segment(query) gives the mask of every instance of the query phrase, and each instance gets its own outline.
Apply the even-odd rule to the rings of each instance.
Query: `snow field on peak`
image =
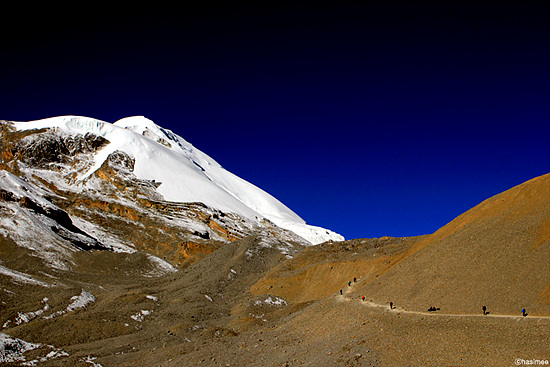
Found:
[[[271,195],[222,168],[216,161],[171,131],[158,126],[152,121],[142,116],[124,118],[112,124],[91,118],[74,116],[64,116],[29,122],[15,122],[14,126],[19,130],[46,128],[55,128],[68,134],[81,134],[92,133],[103,137],[111,142],[95,154],[93,167],[79,177],[80,181],[85,181],[103,164],[110,154],[118,150],[123,151],[135,159],[134,174],[140,179],[153,180],[161,184],[156,190],[168,201],[179,202],[199,202],[222,211],[235,213],[257,223],[264,217],[282,228],[292,231],[312,244],[316,244],[330,240],[344,240],[341,235],[319,227],[310,226],[295,213]]]
[[[250,219],[255,220],[256,213],[208,178],[201,167],[197,166],[197,159],[205,166],[212,164],[218,165],[212,159],[208,160],[206,155],[202,156],[195,151],[192,146],[180,138],[177,143],[168,147],[142,135],[143,131],[152,129],[154,133],[160,134],[161,130],[153,122],[142,117],[124,118],[118,125],[83,117],[55,117],[47,119],[29,122],[19,122],[14,124],[18,130],[38,129],[52,127],[69,134],[84,134],[89,132],[106,138],[110,143],[94,155],[95,164],[83,175],[79,178],[82,182],[92,175],[101,166],[111,153],[120,150],[135,158],[134,174],[141,179],[153,180],[162,183],[157,191],[162,194],[166,200],[177,202],[201,202],[224,211],[233,212]]]

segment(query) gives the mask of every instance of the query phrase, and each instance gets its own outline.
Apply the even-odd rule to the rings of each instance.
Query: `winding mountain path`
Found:
[[[520,315],[500,314],[487,313],[485,316],[481,313],[477,314],[459,314],[441,313],[438,311],[431,312],[425,311],[416,311],[406,310],[402,308],[394,307],[391,310],[388,304],[380,304],[370,301],[363,301],[360,297],[356,301],[367,307],[384,309],[397,314],[409,314],[438,317],[475,317],[490,318],[488,317],[496,318],[519,319],[550,319],[550,316],[544,316],[530,315],[524,316]],[[352,285],[347,287],[343,295],[336,295],[336,299],[341,302],[350,302],[355,299],[345,296],[353,289],[354,285],[353,283]]]

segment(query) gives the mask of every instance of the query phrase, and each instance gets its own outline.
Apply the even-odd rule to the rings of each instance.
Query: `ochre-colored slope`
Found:
[[[467,313],[480,312],[483,305],[487,306],[490,312],[506,314],[518,314],[523,307],[531,314],[550,315],[550,174],[536,178],[491,198],[458,217],[402,254],[398,259],[364,281],[357,290],[380,302],[393,302],[408,309],[423,310],[432,306],[439,307],[446,312]]]
[[[348,281],[353,281],[354,278],[360,279],[378,271],[390,264],[406,250],[424,237],[398,238],[392,238],[386,237],[378,239],[366,239],[332,243],[309,247],[296,255],[293,259],[288,260],[274,268],[250,288],[254,295],[267,294],[272,294],[283,298],[293,303],[306,302],[318,300],[348,288]]]

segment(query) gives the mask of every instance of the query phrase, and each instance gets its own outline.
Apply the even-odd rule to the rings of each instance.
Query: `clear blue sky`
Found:
[[[485,199],[550,170],[550,7],[543,2],[461,5],[385,1],[362,5],[358,1],[320,5],[315,2],[246,6],[205,4],[201,7],[179,7],[159,11],[140,5],[125,10],[77,7],[72,15],[49,6],[30,14],[24,9],[14,10],[2,26],[0,64],[0,118],[23,121],[68,114],[88,116],[112,122],[127,116],[143,115],[183,137],[231,171],[277,197],[309,223],[329,228],[349,238],[418,235],[432,232]]]

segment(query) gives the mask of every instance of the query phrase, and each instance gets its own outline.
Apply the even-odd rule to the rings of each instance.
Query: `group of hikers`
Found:
[[[394,305],[393,302],[390,301],[389,303],[389,307],[390,309],[394,309]],[[357,282],[357,278],[355,276],[353,279],[353,283],[355,283]],[[363,294],[361,297],[362,301],[365,301],[365,297],[366,298]],[[348,287],[350,287],[352,283],[352,281],[348,281]],[[340,289],[340,295],[343,295],[343,289]]]
[[[351,287],[352,281],[349,281],[347,282],[349,287],[350,285]],[[356,276],[355,278],[354,276],[353,281],[354,284],[357,280]],[[343,295],[343,291],[344,290],[340,289],[340,295]]]
[[[482,306],[482,314],[487,316],[490,312],[487,311],[487,307],[485,306],[486,305]],[[427,310],[430,312],[440,311],[440,308],[432,306]],[[522,308],[521,311],[523,317],[526,317],[528,314],[526,312],[525,308]],[[390,301],[389,304],[389,309],[392,310],[394,309],[394,305],[392,301]],[[348,281],[348,287],[351,287],[352,281]],[[358,280],[355,276],[353,279],[353,283],[354,283]],[[362,301],[365,301],[365,297],[363,294],[361,297]],[[340,289],[340,295],[343,295],[343,291],[344,290]]]
[[[358,282],[357,281],[357,279],[355,276],[351,282],[351,280],[347,282],[349,288],[351,286],[352,282],[354,283]],[[393,302],[390,302],[389,304],[390,309],[393,309]],[[366,298],[363,294],[361,297],[362,301],[365,301],[365,297]],[[343,295],[343,289],[340,289],[340,295]]]

